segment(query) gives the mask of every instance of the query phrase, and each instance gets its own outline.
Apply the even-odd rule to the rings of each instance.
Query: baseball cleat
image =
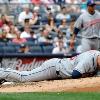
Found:
[[[1,86],[4,82],[8,82],[4,79],[0,79],[0,84]]]

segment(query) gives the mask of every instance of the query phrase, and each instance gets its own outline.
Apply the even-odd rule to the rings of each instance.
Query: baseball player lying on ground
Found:
[[[19,71],[11,69],[6,69],[0,68],[0,78],[1,80],[4,79],[8,81],[14,80],[12,81],[17,82],[21,82],[38,81],[47,80],[56,79],[60,79],[58,78],[62,79],[71,78],[77,79],[75,78],[89,77],[95,75],[98,69],[99,71],[100,67],[100,52],[95,50],[90,50],[92,51],[88,51],[74,57],[70,58],[65,58],[61,59],[59,58],[55,58],[45,61],[41,66],[34,69],[30,71]]]

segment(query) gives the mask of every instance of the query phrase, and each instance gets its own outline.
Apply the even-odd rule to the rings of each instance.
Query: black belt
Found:
[[[56,74],[59,75],[60,75],[58,70],[57,72],[56,70]]]
[[[58,77],[58,79],[62,79],[62,78],[59,71],[56,71],[56,73]]]
[[[91,39],[98,39],[98,37],[91,37],[93,38],[88,38]]]

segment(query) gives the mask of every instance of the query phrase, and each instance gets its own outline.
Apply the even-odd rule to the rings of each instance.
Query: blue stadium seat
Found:
[[[37,54],[42,53],[43,53],[41,48],[42,47],[38,45],[36,46],[30,47],[30,52],[33,53],[39,53]]]
[[[17,44],[12,42],[8,42],[7,45],[7,47],[10,47],[13,48],[11,47],[18,48],[20,47],[20,44]]]
[[[5,46],[4,48],[3,46],[4,53],[16,53],[16,48],[15,47]]]
[[[43,46],[43,52],[46,53],[50,53],[51,54],[54,47],[51,45],[47,45],[49,46]]]
[[[31,38],[26,38],[27,41],[35,42],[36,40],[37,39]]]
[[[25,45],[30,47],[35,45],[35,41],[28,41],[24,43]]]
[[[0,48],[0,54],[3,54],[4,52],[4,50],[2,46]]]
[[[5,42],[0,42],[0,47],[3,46],[7,45],[6,44]]]

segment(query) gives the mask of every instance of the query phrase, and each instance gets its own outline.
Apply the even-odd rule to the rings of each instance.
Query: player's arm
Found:
[[[70,45],[73,45],[76,37],[79,32],[81,29],[83,25],[83,19],[82,15],[80,16],[79,17],[76,21],[74,25],[73,33],[70,41]]]
[[[77,35],[80,30],[81,29],[79,29],[75,27],[70,41],[70,47],[74,47],[74,42]]]
[[[80,78],[91,77],[95,75],[95,70],[94,72],[90,72],[81,74],[79,71],[75,70],[73,70],[72,74],[72,78],[75,79]]]
[[[79,29],[75,27],[71,38],[71,42],[75,42],[74,41],[77,35],[80,30],[81,29]]]
[[[81,78],[82,76],[82,75],[79,71],[75,70],[73,70],[72,75],[73,80],[74,79]]]
[[[72,39],[74,40],[76,36],[80,30],[80,29],[75,27],[73,32]]]
[[[77,66],[73,69],[72,76],[72,78],[81,78],[90,77],[94,75],[95,69],[94,70],[91,66],[91,59],[88,55],[87,59],[86,57],[84,61],[83,59],[79,62],[78,62]],[[93,69],[93,70],[92,71],[92,69]]]

